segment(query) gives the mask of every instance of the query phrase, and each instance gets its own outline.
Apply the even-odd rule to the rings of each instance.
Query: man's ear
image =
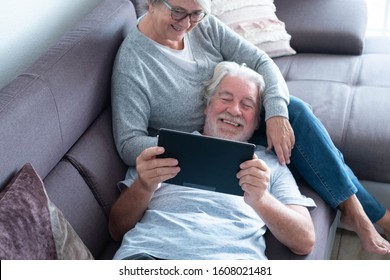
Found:
[[[204,109],[204,115],[206,116],[208,112],[208,105],[206,105]]]
[[[258,130],[260,127],[260,122],[261,124],[260,118],[259,116],[256,120],[255,130]]]

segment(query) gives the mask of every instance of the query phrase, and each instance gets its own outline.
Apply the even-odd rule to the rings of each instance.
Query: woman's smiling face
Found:
[[[149,8],[150,15],[151,13],[154,32],[152,39],[161,44],[170,47],[176,48],[177,44],[182,42],[184,37],[186,33],[193,29],[198,23],[197,22],[193,23],[190,22],[190,17],[188,16],[183,19],[179,21],[172,19],[171,15],[171,11],[166,4],[162,3]],[[187,13],[192,13],[198,11],[203,11],[202,7],[194,0],[169,0],[165,2],[173,9],[177,10],[181,10]]]

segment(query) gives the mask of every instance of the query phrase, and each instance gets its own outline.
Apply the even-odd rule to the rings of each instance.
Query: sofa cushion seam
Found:
[[[347,133],[350,127],[350,122],[352,111],[352,106],[354,102],[355,98],[356,90],[358,86],[358,82],[360,75],[362,67],[362,58],[360,58],[357,63],[356,68],[354,72],[354,78],[351,82],[350,87],[350,96],[349,101],[347,105],[347,110],[345,116],[346,121],[344,125],[341,141],[341,146],[342,150],[346,150],[345,149],[347,138]]]
[[[102,209],[106,218],[108,218],[108,214],[106,210],[105,209],[104,202],[96,187],[95,188],[95,184],[91,178],[85,171],[83,167],[75,158],[68,154],[66,154],[64,158],[64,159],[68,160],[71,165],[76,169],[79,174],[83,179],[91,191],[93,195]]]

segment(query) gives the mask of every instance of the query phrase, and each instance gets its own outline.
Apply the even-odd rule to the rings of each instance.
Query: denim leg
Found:
[[[383,205],[382,205],[369,193],[367,191],[354,174],[352,170],[346,165],[345,164],[345,169],[358,191],[357,191],[356,195],[358,199],[361,203],[368,217],[370,218],[371,222],[375,223],[381,218],[385,215],[386,209]]]
[[[295,146],[292,152],[291,160],[295,168],[306,181],[331,207],[335,208],[353,194],[356,194],[371,221],[375,222],[384,215],[384,207],[380,205],[372,195],[367,192],[350,169],[345,163],[342,154],[334,145],[327,131],[320,121],[314,116],[309,105],[295,97],[290,96],[289,113],[290,122],[294,131],[296,140]]]

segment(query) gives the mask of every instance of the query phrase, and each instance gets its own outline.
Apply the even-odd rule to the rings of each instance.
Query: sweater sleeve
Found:
[[[117,150],[120,156],[125,163],[130,166],[134,166],[138,155],[145,149],[157,145],[157,138],[149,135],[147,128],[150,114],[150,106],[149,97],[145,94],[149,91],[144,88],[148,85],[142,81],[144,80],[137,66],[137,56],[134,56],[134,52],[130,51],[125,40],[117,55],[113,70],[111,89],[111,93],[113,126],[113,134]]]

